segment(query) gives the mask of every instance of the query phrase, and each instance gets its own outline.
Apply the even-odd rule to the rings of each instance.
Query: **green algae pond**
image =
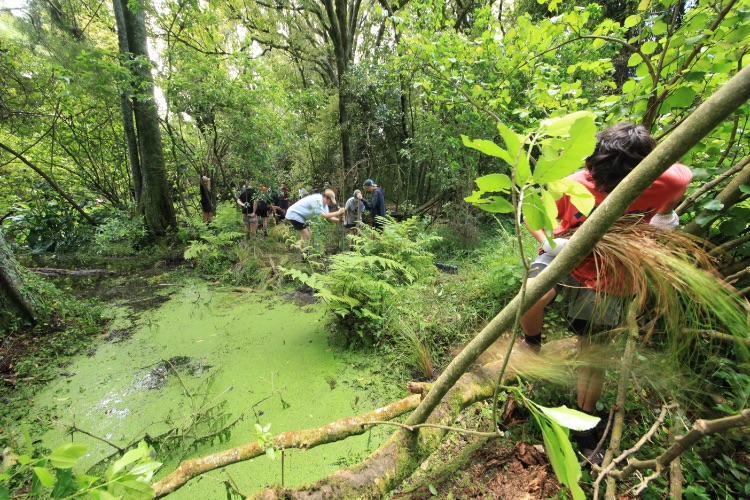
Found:
[[[122,447],[144,436],[174,435],[170,456],[156,456],[164,465],[154,479],[158,479],[172,471],[182,459],[201,456],[258,440],[255,424],[270,425],[271,434],[320,426],[347,416],[364,413],[404,396],[404,390],[385,378],[384,368],[366,352],[341,351],[329,345],[322,308],[299,293],[284,295],[233,290],[196,282],[176,287],[164,287],[158,306],[135,314],[128,303],[106,310],[110,321],[107,331],[89,352],[73,359],[57,379],[36,395],[32,414],[57,423],[42,439],[50,449],[70,440],[86,444],[89,451],[80,464],[85,469],[115,452],[103,439]],[[208,473],[172,493],[169,498],[224,498],[227,494],[225,480],[246,495],[278,482],[290,486],[308,483],[359,460],[373,451],[393,429],[379,426],[365,434],[304,451],[286,449],[283,459],[264,456]],[[79,432],[68,434],[71,425],[101,439]],[[193,442],[189,439],[214,434],[212,438]]]

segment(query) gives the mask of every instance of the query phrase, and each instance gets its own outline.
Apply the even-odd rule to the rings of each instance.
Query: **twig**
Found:
[[[614,412],[615,408],[611,406],[608,419],[607,424],[600,440],[592,453],[587,457],[583,460],[579,462],[579,465],[583,465],[590,462],[591,457],[598,453],[602,449],[611,429],[614,417]]]
[[[612,437],[610,441],[610,445],[605,454],[602,464],[603,467],[607,467],[618,452],[619,454],[624,424],[625,403],[627,398],[627,388],[630,375],[630,368],[632,365],[636,349],[636,344],[638,337],[638,327],[636,321],[637,305],[634,300],[630,306],[627,314],[626,325],[628,332],[625,349],[620,367],[620,375],[618,381],[618,391],[615,405],[617,409],[615,415],[613,426]],[[608,481],[605,498],[614,497],[614,482]],[[598,500],[598,482],[594,490],[594,500]]]
[[[647,487],[650,481],[659,477],[661,472],[658,468],[657,471],[650,475],[644,478],[640,484],[636,487],[635,485],[631,490],[637,496]]]
[[[674,211],[679,215],[683,215],[687,209],[691,207],[698,198],[732,175],[742,170],[749,161],[750,163],[750,156],[748,156],[732,167],[723,173],[715,177],[715,178],[703,185],[681,203]]]
[[[663,423],[669,409],[675,408],[678,406],[675,402],[667,405],[663,405],[659,416],[647,433],[643,435],[639,441],[631,448],[627,450],[617,457],[612,460],[607,466],[602,469],[594,483],[594,498],[597,498],[599,485],[603,479],[609,475],[609,472],[613,470],[619,463],[632,454],[640,450],[651,438]]]
[[[488,438],[495,438],[504,437],[504,432],[484,432],[468,430],[468,429],[446,426],[435,424],[419,424],[412,426],[405,424],[395,422],[381,421],[371,421],[369,422],[362,422],[361,425],[390,425],[400,427],[413,432],[421,428],[435,428],[443,430],[481,437]]]
[[[618,479],[625,479],[629,477],[637,470],[664,468],[682,453],[704,437],[716,433],[723,432],[736,427],[744,427],[750,425],[750,409],[745,409],[737,415],[711,420],[697,419],[690,431],[682,437],[676,438],[674,444],[667,449],[663,454],[654,459],[642,461],[633,459],[622,471],[612,470],[609,475]]]
[[[50,423],[57,425],[62,426],[70,430],[71,434],[75,432],[78,432],[93,438],[102,442],[116,449],[121,455],[125,453],[126,449],[119,446],[110,441],[105,438],[101,437],[90,432],[80,428],[74,424],[70,424],[57,420],[44,420],[40,418],[39,421]]]

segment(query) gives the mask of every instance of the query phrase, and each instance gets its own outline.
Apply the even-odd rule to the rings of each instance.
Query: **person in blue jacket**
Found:
[[[383,189],[374,183],[372,179],[366,179],[363,184],[364,189],[368,192],[372,194],[372,199],[368,202],[367,200],[363,199],[365,206],[371,213],[371,224],[373,228],[380,230],[382,229],[386,212],[384,193]]]

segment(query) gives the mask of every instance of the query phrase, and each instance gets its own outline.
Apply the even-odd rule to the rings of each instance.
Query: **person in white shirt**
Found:
[[[297,231],[299,231],[302,242],[306,242],[310,240],[312,233],[309,225],[315,216],[319,215],[330,222],[340,222],[339,217],[345,213],[345,208],[341,208],[332,213],[328,208],[337,206],[334,190],[327,189],[321,194],[314,194],[306,196],[290,206],[287,210],[286,217]]]

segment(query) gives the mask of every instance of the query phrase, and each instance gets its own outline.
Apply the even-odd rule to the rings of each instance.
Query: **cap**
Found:
[[[355,189],[353,193],[353,196],[356,197],[357,195],[361,195],[362,194],[360,190],[359,189]]]
[[[328,196],[332,203],[332,205],[337,205],[337,204],[334,191],[330,189],[326,189],[324,192],[325,195]]]
[[[362,185],[366,187],[375,185],[375,184],[372,179],[366,179]]]

